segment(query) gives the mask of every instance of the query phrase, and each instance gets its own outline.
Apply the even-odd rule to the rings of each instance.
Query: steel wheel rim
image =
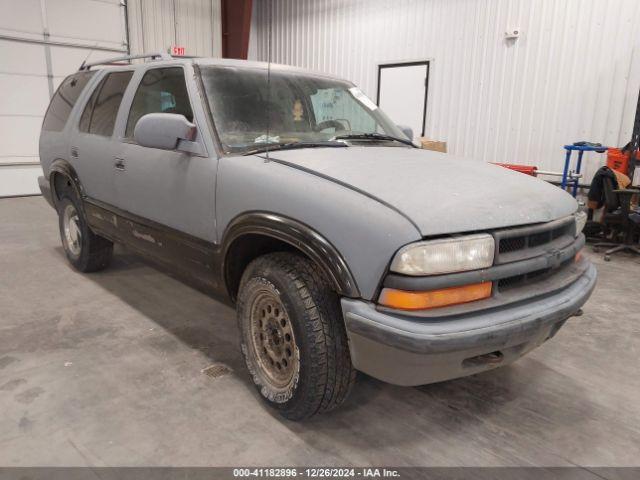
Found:
[[[73,256],[77,257],[81,254],[82,234],[80,227],[80,222],[78,213],[73,205],[67,205],[63,213],[63,234],[66,248]]]
[[[259,367],[266,377],[271,385],[277,388],[285,388],[290,385],[299,369],[299,356],[291,323],[287,313],[277,295],[269,291],[261,291],[255,298],[252,304],[250,321],[251,337],[256,358]]]

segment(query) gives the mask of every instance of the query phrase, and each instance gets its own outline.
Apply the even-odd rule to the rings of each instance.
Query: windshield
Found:
[[[240,153],[253,150],[266,144],[324,142],[343,135],[377,133],[405,139],[404,135],[377,106],[356,87],[350,83],[314,75],[291,72],[272,71],[267,82],[267,70],[262,68],[215,67],[201,67],[202,79],[215,126],[224,150],[228,153]]]

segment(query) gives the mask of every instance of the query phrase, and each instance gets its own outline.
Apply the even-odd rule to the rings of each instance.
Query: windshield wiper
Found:
[[[243,155],[251,155],[268,151],[286,150],[307,148],[330,147],[348,147],[345,143],[332,140],[327,141],[307,142],[293,142],[279,143],[281,142],[266,143],[262,144],[258,147],[243,153]]]
[[[358,140],[383,140],[394,141],[402,143],[417,148],[411,140],[384,134],[372,132],[373,133],[357,133],[337,135],[330,140],[347,140],[351,139]]]

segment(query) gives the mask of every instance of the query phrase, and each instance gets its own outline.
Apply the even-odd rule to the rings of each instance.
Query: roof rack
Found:
[[[118,57],[111,58],[100,61],[89,63],[83,62],[79,68],[80,71],[85,70],[89,70],[92,66],[103,65],[119,64],[115,62],[130,61],[136,59],[148,58],[152,60],[158,59],[163,60],[170,60],[174,57],[166,53],[162,52],[156,52],[152,53],[149,53],[137,55],[130,55]]]

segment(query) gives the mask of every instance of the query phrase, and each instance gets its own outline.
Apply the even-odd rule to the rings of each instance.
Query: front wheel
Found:
[[[264,400],[290,420],[300,420],[333,409],[345,400],[355,380],[355,371],[351,363],[347,339],[337,294],[333,292],[317,267],[307,259],[296,254],[280,252],[259,257],[248,266],[243,275],[238,296],[237,309],[241,338],[241,346],[245,361],[254,383]]]
[[[109,265],[112,257],[113,246],[112,242],[92,232],[86,222],[78,199],[74,196],[65,195],[57,204],[59,219],[59,226],[62,243],[68,260],[79,271],[87,273],[104,269]]]

